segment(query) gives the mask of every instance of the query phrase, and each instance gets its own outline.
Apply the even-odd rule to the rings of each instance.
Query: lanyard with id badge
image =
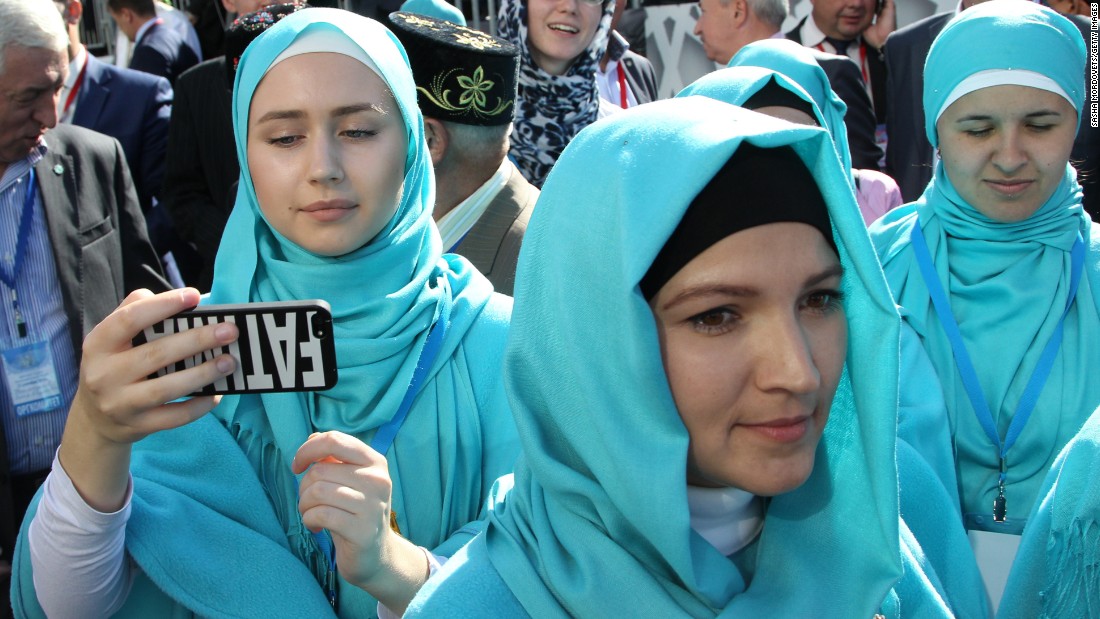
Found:
[[[1003,591],[1011,565],[1019,545],[1023,526],[1031,509],[1030,505],[1022,506],[1025,516],[1009,518],[1005,489],[1008,473],[1008,452],[1015,443],[1027,422],[1049,375],[1062,342],[1064,320],[1074,302],[1083,268],[1085,246],[1079,233],[1071,249],[1071,274],[1069,294],[1061,317],[1045,347],[1019,401],[1003,441],[1000,437],[957,323],[953,316],[947,296],[937,276],[919,221],[912,228],[911,240],[917,262],[939,320],[949,340],[961,379],[978,421],[999,455],[998,494],[992,503],[992,515],[967,514],[965,523],[973,549],[995,609]]]
[[[49,341],[33,339],[23,315],[16,290],[16,283],[25,258],[33,216],[36,187],[34,167],[29,172],[26,192],[19,226],[14,263],[9,273],[4,266],[0,266],[0,279],[7,287],[15,329],[14,347],[3,351],[2,360],[7,389],[17,416],[23,417],[56,409],[62,406],[61,390]]]

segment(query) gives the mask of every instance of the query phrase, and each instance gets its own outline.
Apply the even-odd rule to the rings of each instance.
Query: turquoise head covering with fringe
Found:
[[[1100,408],[1098,408],[1061,452],[1045,479],[1010,573],[997,619],[1055,619],[1065,617],[1095,617],[1100,611],[1100,559],[1097,554],[1100,543],[1100,477],[1095,473],[1100,458]]]
[[[934,177],[919,200],[889,213],[869,230],[893,293],[922,342],[942,384],[955,451],[962,506],[969,527],[1020,533],[1054,457],[1100,401],[1100,382],[1089,376],[1087,369],[1100,366],[1100,235],[1081,205],[1081,191],[1074,168],[1067,162],[1060,182],[1034,214],[1019,222],[1000,222],[987,217],[961,197],[942,162],[937,162]],[[1070,21],[1049,8],[1020,0],[1003,0],[976,5],[950,20],[932,46],[926,63],[924,99],[927,135],[934,146],[938,141],[935,120],[956,87],[977,75],[997,75],[996,82],[984,86],[1023,85],[1017,71],[1039,76],[1056,85],[1075,107],[1079,123],[1083,108],[1085,48],[1080,33]],[[960,376],[950,342],[938,318],[911,242],[915,226],[920,225],[937,279],[945,290],[1000,440],[1004,439],[1046,344],[1058,328],[1071,291],[1072,249],[1078,236],[1085,246],[1084,273],[1065,319],[1062,341],[1029,420],[1008,454],[1006,474],[1007,521],[1003,524],[991,522],[1000,474],[1000,452],[980,424]]]

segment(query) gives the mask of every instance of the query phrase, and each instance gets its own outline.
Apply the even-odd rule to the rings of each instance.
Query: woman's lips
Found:
[[[313,202],[300,210],[305,213],[313,219],[323,222],[330,222],[339,220],[347,216],[355,210],[358,205],[348,200],[338,199],[334,200],[324,200]]]
[[[1013,196],[1018,195],[1030,188],[1033,182],[1029,180],[987,180],[986,182],[991,189],[996,192],[1006,196]]]
[[[802,439],[808,431],[809,423],[812,416],[801,416],[799,417],[780,419],[758,424],[739,424],[741,427],[756,433],[776,442],[787,443],[795,442]]]

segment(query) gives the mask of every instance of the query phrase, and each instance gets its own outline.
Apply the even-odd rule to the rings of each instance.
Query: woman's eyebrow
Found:
[[[675,306],[689,300],[702,297],[717,296],[749,298],[761,296],[761,291],[755,287],[720,284],[709,284],[705,283],[684,290],[668,301],[662,308],[666,311]],[[803,284],[803,288],[810,288],[817,285],[826,280],[836,277],[843,277],[844,267],[838,263],[808,277]]]
[[[1023,116],[1029,119],[1039,117],[1052,116],[1061,117],[1062,113],[1056,110],[1050,109],[1043,109],[1030,112]],[[971,121],[990,121],[994,119],[993,115],[976,113],[959,118],[954,122],[961,123]]]
[[[381,104],[368,102],[353,104],[339,107],[333,110],[330,115],[335,118],[351,115],[362,112],[370,112],[380,114],[386,114],[387,112]]]
[[[682,303],[696,298],[713,296],[738,297],[750,298],[760,296],[760,291],[754,287],[718,284],[702,284],[684,290],[668,301],[662,308],[666,311],[671,308]]]
[[[291,120],[303,118],[306,114],[300,110],[273,110],[264,114],[257,120],[255,124],[258,125],[268,122],[278,120]]]
[[[368,102],[360,103],[337,107],[331,111],[330,116],[334,118],[338,118],[363,112],[368,112],[380,114],[386,114],[386,111],[381,104]],[[257,125],[276,120],[293,120],[305,118],[306,114],[304,110],[272,110],[262,115],[256,122]]]
[[[817,274],[811,276],[804,282],[803,287],[808,288],[815,286],[826,280],[833,278],[839,278],[843,276],[844,270],[843,266],[839,262]]]

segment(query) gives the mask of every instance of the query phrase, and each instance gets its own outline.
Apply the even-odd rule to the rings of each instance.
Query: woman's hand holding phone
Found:
[[[198,290],[187,288],[154,295],[146,289],[133,292],[106,318],[91,331],[84,342],[78,387],[68,418],[59,453],[59,459],[79,492],[90,506],[102,512],[117,511],[124,503],[128,487],[131,444],[157,431],[179,427],[202,416],[217,404],[218,397],[205,397],[176,400],[234,371],[235,361],[228,355],[222,355],[190,368],[152,379],[147,378],[163,366],[237,340],[238,332],[234,325],[225,323],[209,325],[179,333],[137,346],[133,346],[133,338],[144,329],[199,304]]]
[[[312,434],[299,449],[292,462],[292,473],[306,472],[299,485],[299,509],[305,526],[315,532],[326,529],[332,534],[339,573],[347,581],[365,590],[396,614],[402,613],[427,578],[429,571],[427,559],[420,548],[394,531],[390,525],[392,482],[385,457],[355,437],[333,431]]]

